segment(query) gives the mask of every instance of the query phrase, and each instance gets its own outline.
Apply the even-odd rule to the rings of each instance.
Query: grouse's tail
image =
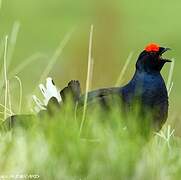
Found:
[[[72,101],[76,103],[78,101],[79,101],[81,94],[81,90],[79,81],[75,80],[71,80],[68,84],[68,86],[67,86],[60,91],[60,94],[62,98],[64,104],[68,99],[69,98],[70,100],[70,97]]]
[[[49,96],[48,97],[47,104],[42,106],[43,108],[38,112],[37,116],[33,115],[24,115],[22,114],[18,115],[14,115],[7,118],[0,126],[0,128],[5,130],[9,130],[13,127],[18,125],[23,126],[21,125],[25,126],[29,124],[31,122],[28,120],[34,119],[38,116],[40,118],[44,117],[48,115],[54,115],[56,110],[58,110],[59,111],[66,102],[71,99],[73,103],[74,104],[75,104],[79,101],[81,94],[81,90],[79,81],[75,80],[71,80],[65,88],[64,88],[59,92],[57,92],[59,95],[62,101],[59,102],[59,99],[53,94],[52,98],[48,93],[50,91],[51,92],[52,92],[51,89],[47,89],[45,92],[45,88],[43,88],[43,90],[44,96],[48,94]],[[53,87],[55,89],[53,85],[50,86]],[[48,84],[47,87],[49,87]]]

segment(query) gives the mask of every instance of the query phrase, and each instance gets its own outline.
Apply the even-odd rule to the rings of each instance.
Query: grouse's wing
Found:
[[[103,105],[112,99],[112,97],[116,96],[120,96],[120,88],[116,87],[112,87],[114,88],[105,88],[96,90],[89,92],[88,91],[87,104],[98,103],[102,104]],[[83,105],[84,103],[85,95],[82,95],[80,98],[79,103],[79,107]]]

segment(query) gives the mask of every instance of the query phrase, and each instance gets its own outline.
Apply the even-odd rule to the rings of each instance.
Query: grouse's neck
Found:
[[[123,94],[129,94],[130,98],[134,96],[140,97],[142,99],[148,99],[148,100],[153,102],[156,101],[163,101],[168,99],[167,91],[165,83],[160,73],[161,72],[145,72],[137,70],[136,70],[134,75],[132,79],[127,85],[122,88]]]
[[[165,84],[165,83],[160,73],[161,72],[149,72],[136,70],[134,75],[132,79],[129,83],[130,84],[138,84],[138,85],[140,84],[147,85],[153,88],[155,88],[154,85],[160,85],[158,84],[162,85]]]

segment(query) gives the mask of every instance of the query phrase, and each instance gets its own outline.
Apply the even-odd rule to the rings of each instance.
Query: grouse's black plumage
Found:
[[[116,96],[120,97],[123,105],[121,108],[126,108],[128,112],[135,108],[135,102],[139,103],[141,109],[141,113],[145,115],[145,113],[150,115],[152,119],[154,128],[158,130],[162,127],[163,123],[166,121],[168,114],[168,96],[166,86],[164,81],[160,73],[162,68],[166,62],[171,62],[167,59],[163,59],[161,55],[169,49],[169,48],[158,47],[157,45],[150,44],[140,55],[136,63],[136,70],[134,75],[130,82],[126,85],[124,87],[108,88],[96,90],[88,93],[88,104],[92,102],[99,102],[102,106],[107,105],[108,101],[112,98],[109,97]],[[83,102],[84,96],[80,100],[81,104]],[[156,50],[155,46],[157,47]],[[150,50],[147,49],[150,48]]]
[[[130,112],[134,107],[136,102],[140,104],[142,114],[150,114],[152,119],[152,123],[157,131],[160,129],[167,118],[168,112],[168,96],[166,87],[163,79],[160,73],[162,68],[166,62],[171,62],[170,60],[162,58],[162,54],[170,49],[168,48],[159,47],[159,46],[155,44],[151,44],[146,47],[144,51],[140,54],[136,63],[136,69],[133,77],[128,84],[122,87],[117,87],[100,89],[89,92],[88,94],[87,105],[97,103],[104,107],[110,106],[109,105],[110,100],[114,101],[114,96],[120,101],[122,105],[120,108],[126,109],[126,112]],[[85,95],[81,95],[80,85],[79,81],[70,81],[67,87],[66,87],[59,92],[63,100],[63,104],[66,102],[68,95],[72,97],[73,102],[78,105],[79,108],[83,106]],[[47,108],[51,110],[51,103],[55,104],[61,107],[62,105],[58,105],[58,102],[56,103],[56,98],[51,98]]]

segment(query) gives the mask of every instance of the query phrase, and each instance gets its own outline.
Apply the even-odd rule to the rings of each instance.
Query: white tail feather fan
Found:
[[[38,98],[34,95],[32,97],[36,105],[34,109],[37,113],[38,112],[41,110],[46,110],[46,107],[49,101],[52,97],[55,97],[59,103],[63,100],[62,99],[60,95],[60,93],[54,83],[52,79],[53,78],[48,77],[46,80],[46,86],[45,86],[42,84],[39,85],[40,90],[44,97],[43,102]]]

